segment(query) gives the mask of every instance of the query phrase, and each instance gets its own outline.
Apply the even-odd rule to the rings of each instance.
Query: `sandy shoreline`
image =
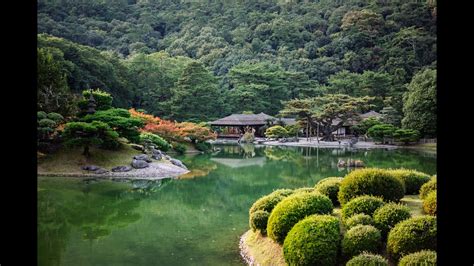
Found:
[[[169,163],[157,162],[153,162],[149,164],[149,167],[141,169],[133,169],[128,172],[114,172],[110,171],[106,173],[102,174],[95,174],[92,172],[86,172],[86,171],[70,173],[58,173],[42,172],[38,172],[38,176],[54,176],[69,177],[86,178],[109,179],[118,179],[141,180],[158,180],[160,179],[177,177],[187,173],[191,171],[179,167]]]

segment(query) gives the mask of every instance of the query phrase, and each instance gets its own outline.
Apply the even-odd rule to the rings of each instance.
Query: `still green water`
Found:
[[[248,145],[244,146],[215,146],[219,150],[212,154],[178,157],[193,171],[178,179],[166,179],[152,182],[140,181],[129,182],[105,181],[86,181],[76,178],[40,177],[38,183],[38,265],[242,265],[238,249],[239,236],[248,229],[248,209],[256,199],[278,188],[294,188],[312,186],[323,177],[344,175],[350,170],[337,168],[338,159],[350,158],[363,160],[368,167],[394,168],[399,167],[416,169],[431,174],[436,174],[436,155],[410,150],[355,150],[311,148],[258,147]]]

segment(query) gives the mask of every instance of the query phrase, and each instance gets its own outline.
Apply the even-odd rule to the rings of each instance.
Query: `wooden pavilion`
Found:
[[[273,123],[278,120],[274,117],[273,117],[262,112],[258,114],[233,114],[223,118],[210,122],[211,126],[220,128],[220,130],[217,130],[219,138],[238,138],[245,133],[245,128],[251,128],[255,130],[255,134],[258,138],[263,133],[259,130],[262,126],[274,124]]]

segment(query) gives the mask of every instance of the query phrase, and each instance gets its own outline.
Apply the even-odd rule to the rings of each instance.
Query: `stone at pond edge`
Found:
[[[187,170],[187,168],[180,160],[174,159],[170,159],[170,161],[172,164]]]
[[[98,174],[103,174],[109,172],[108,170],[101,168],[97,170],[93,173]]]
[[[142,160],[138,160],[134,159],[131,164],[132,167],[135,168],[139,169],[149,167],[149,165],[146,161]]]
[[[147,162],[148,163],[152,162],[152,160],[147,156],[149,155],[143,154],[139,154],[141,155],[137,155],[133,157],[133,159],[138,160],[142,160]]]
[[[132,170],[132,167],[128,166],[118,166],[116,167],[115,167],[111,169],[113,173],[114,172],[127,172]]]
[[[84,170],[89,171],[96,171],[101,168],[95,165],[85,165],[87,166],[84,166],[80,169]]]
[[[134,144],[133,143],[128,145],[131,145],[129,146],[136,150],[143,151],[144,151],[144,147],[142,145]]]
[[[156,160],[161,160],[162,159],[162,155],[160,154],[153,154],[151,157]]]

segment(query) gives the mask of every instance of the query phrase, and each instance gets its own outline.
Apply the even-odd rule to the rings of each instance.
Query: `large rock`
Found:
[[[137,155],[132,158],[136,160],[141,160],[145,161],[149,163],[152,162],[152,161],[147,154],[139,154],[141,155]]]
[[[162,156],[167,160],[171,160],[172,158],[170,156],[166,155]]]
[[[85,166],[84,167],[83,165],[82,170],[91,171],[96,171],[100,169],[101,168],[95,165],[87,165]]]
[[[138,169],[149,167],[149,165],[146,161],[142,160],[140,160],[134,159],[131,164],[132,167]]]
[[[116,167],[115,167],[111,169],[113,173],[114,172],[127,172],[132,170],[132,167],[128,166],[118,166]]]
[[[93,172],[96,174],[103,174],[109,172],[108,170],[101,168],[99,169],[98,169],[95,171]]]
[[[174,159],[170,159],[170,161],[172,164],[187,170],[187,168],[180,160]]]
[[[132,144],[134,143],[130,144],[130,148],[131,147],[136,150],[143,151],[144,151],[144,146],[136,144]]]
[[[162,159],[162,155],[160,154],[152,154],[152,156],[151,157],[156,160],[161,160]]]

